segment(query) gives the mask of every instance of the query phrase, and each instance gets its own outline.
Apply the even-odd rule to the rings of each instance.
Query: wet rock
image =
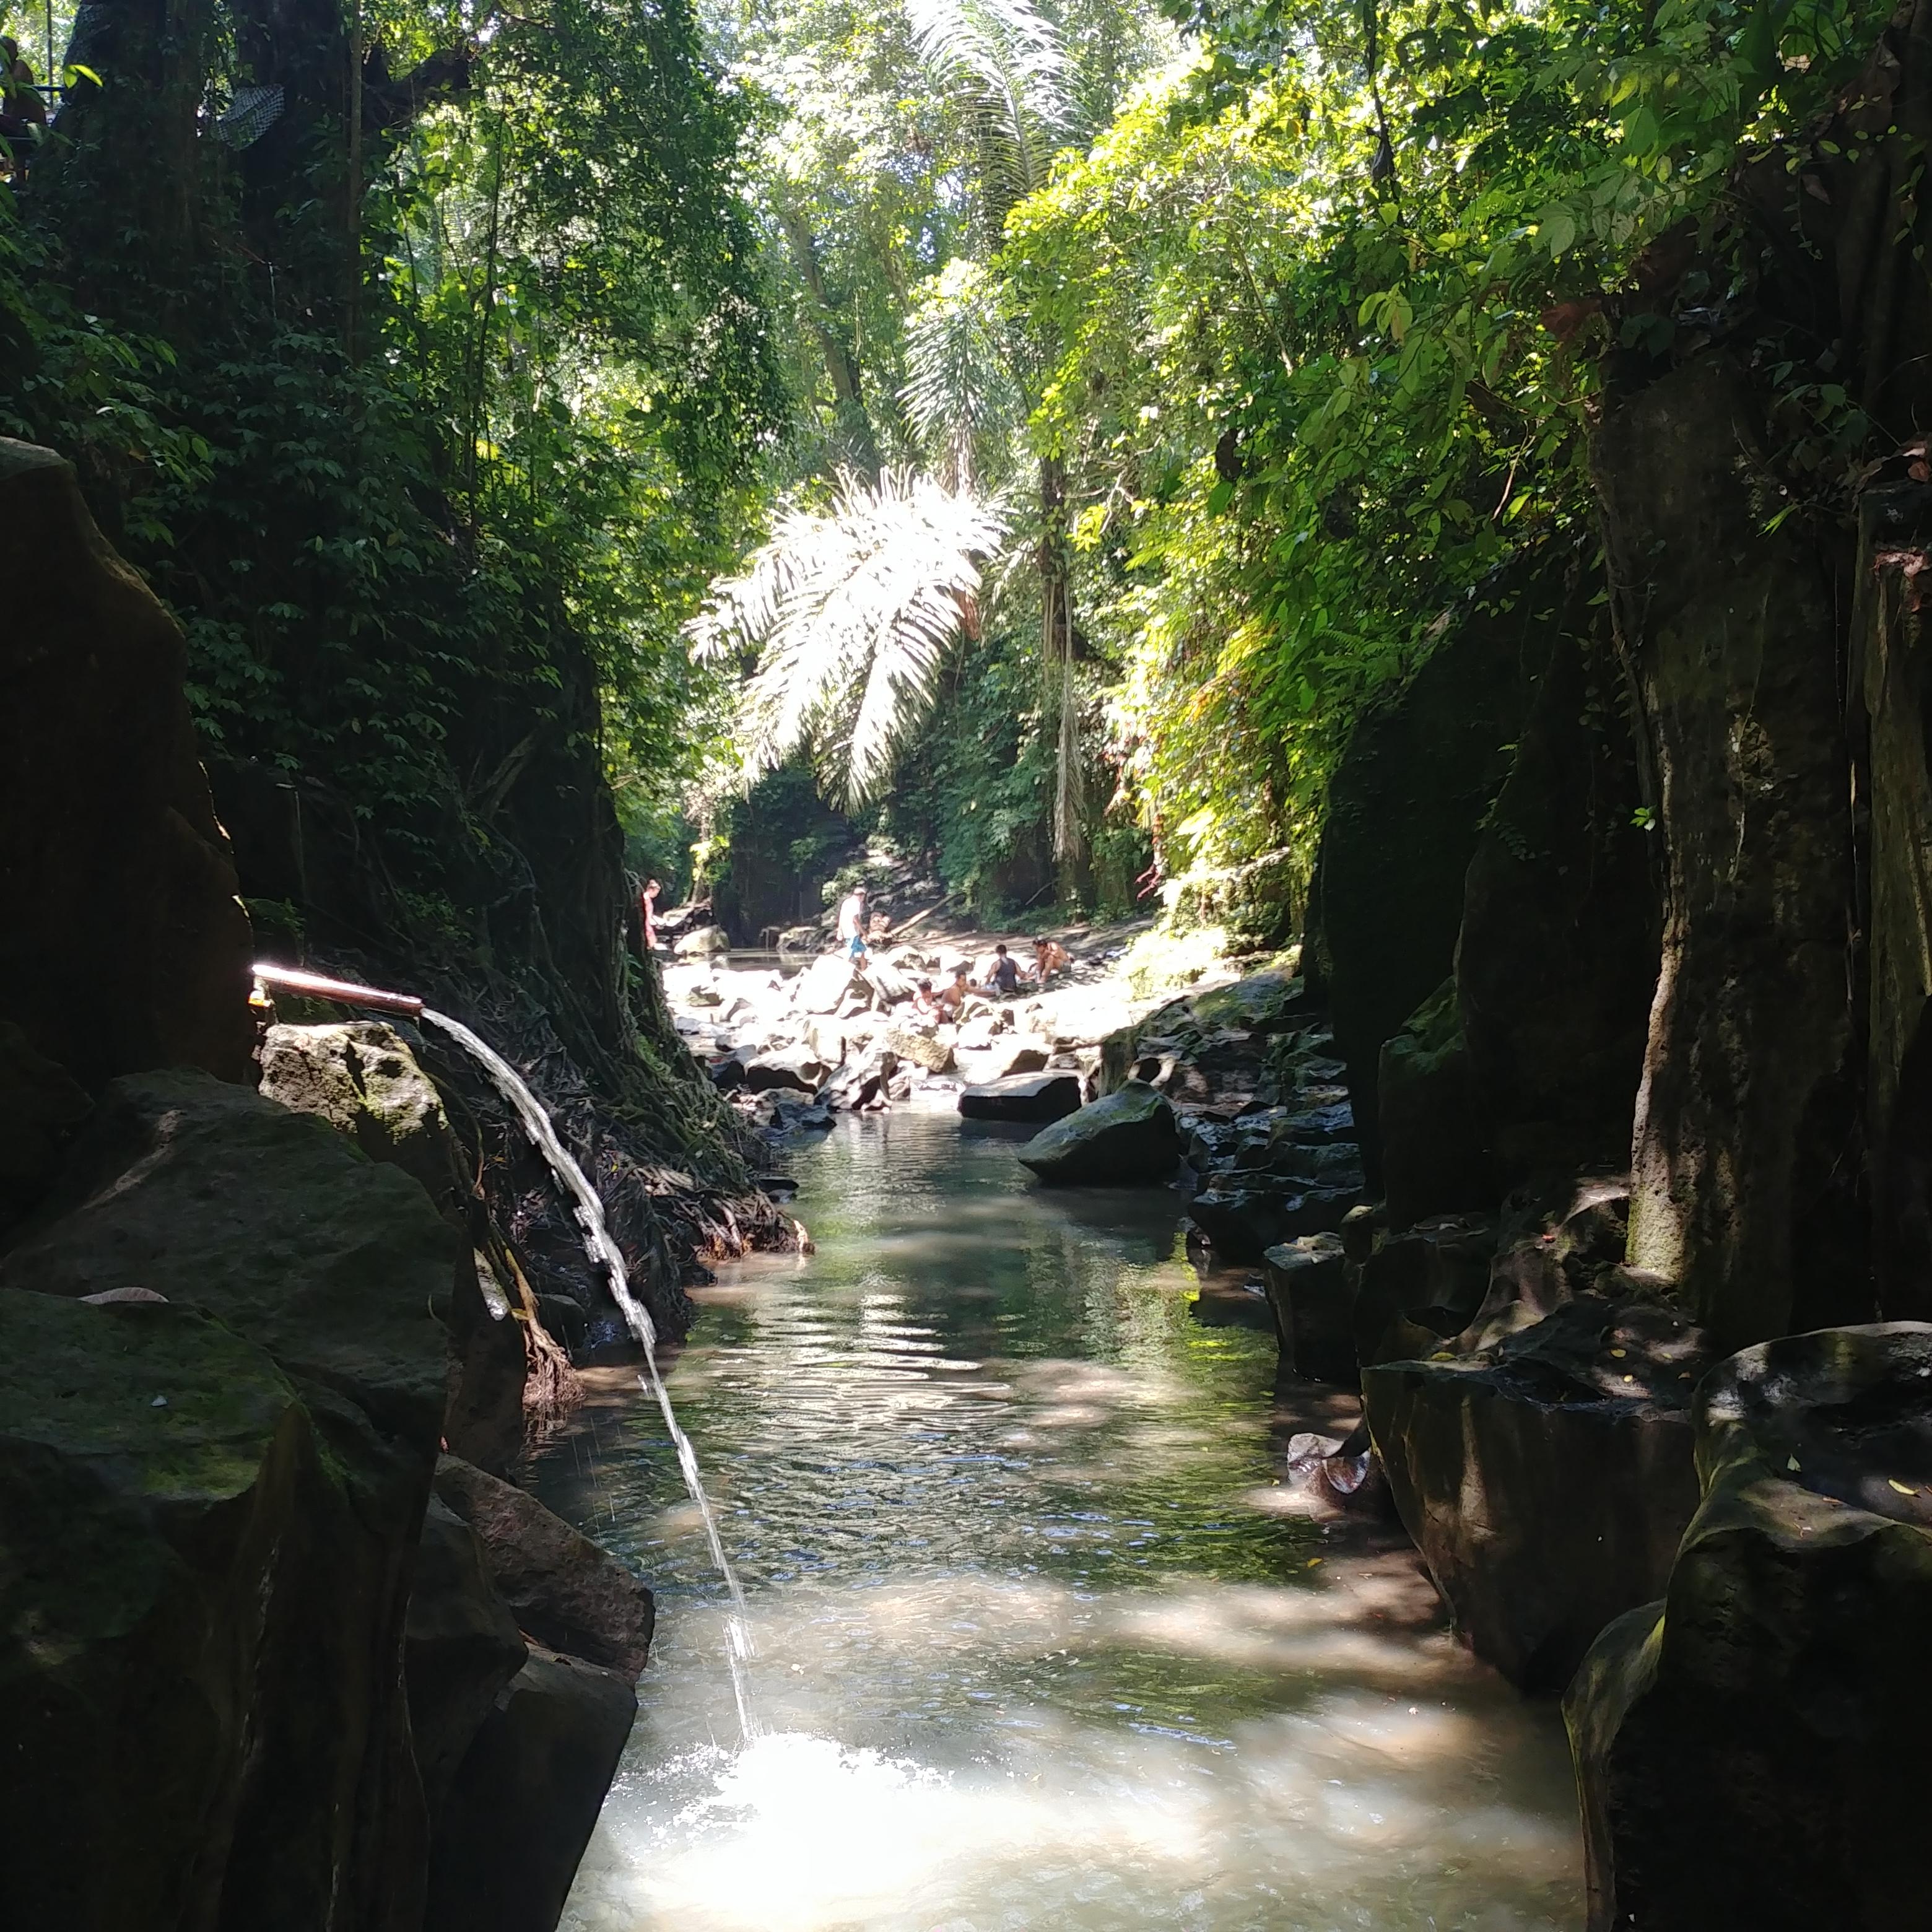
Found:
[[[152,1303],[92,1306],[18,1285],[0,1292],[0,1810],[7,1849],[7,1891],[34,1923],[92,1932],[217,1923],[216,1903],[240,1925],[353,1924],[404,1932],[419,1916],[424,1815],[401,1689],[404,1596],[434,1439],[416,1454],[383,1438],[357,1409],[318,1381],[300,1388],[262,1347],[196,1309]],[[170,1277],[188,1288],[202,1261],[189,1234]],[[266,1228],[256,1236],[264,1294],[280,1286]],[[296,1121],[346,1166],[355,1159],[317,1124]],[[362,1168],[388,1182],[421,1194],[398,1173]]]
[[[1431,1215],[1495,1208],[1501,1192],[1482,1119],[1475,1105],[1468,1057],[1457,1010],[1456,982],[1445,982],[1382,1048],[1378,1071],[1378,1106],[1384,1190],[1391,1226],[1400,1229]]]
[[[636,1694],[624,1676],[538,1647],[495,1702],[460,1767],[432,1840],[428,1901],[423,1932],[550,1932],[556,1924],[636,1714]]]
[[[490,1584],[482,1546],[472,1530],[434,1496],[428,1501],[412,1575],[404,1642],[404,1670],[413,1752],[430,1816],[436,1819],[462,1760],[500,1694],[524,1665],[529,1650],[513,1616]]]
[[[170,1066],[196,1066],[233,1082],[253,1084],[254,1029],[248,1003],[252,942],[225,836],[214,816],[184,691],[184,649],[179,628],[137,574],[110,550],[83,505],[72,468],[50,451],[0,438],[0,580],[10,586],[0,641],[0,1012],[19,1024],[29,1045],[91,1093],[121,1072]]]
[[[1372,1519],[1392,1516],[1394,1508],[1386,1475],[1366,1426],[1359,1426],[1346,1437],[1337,1438],[1306,1431],[1291,1436],[1286,1448],[1284,1480],[1315,1505],[1313,1514],[1321,1516],[1348,1516]]]
[[[1698,1498],[1690,1407],[1692,1390],[1710,1359],[1702,1336],[1668,1311],[1640,1304],[1617,1306],[1592,1294],[1572,1300],[1542,1322],[1475,1356],[1364,1365],[1364,1409],[1400,1513],[1474,1651],[1516,1684],[1535,1692],[1560,1689],[1609,1622],[1659,1593]]]
[[[540,1643],[635,1679],[645,1667],[655,1624],[654,1600],[650,1589],[620,1561],[557,1517],[525,1492],[447,1455],[437,1462],[436,1494],[478,1538],[490,1582],[522,1630]]]
[[[1584,1805],[1592,1928],[1699,1932],[1720,1924],[1786,1932],[1824,1926],[1864,1932],[1924,1922],[1922,1760],[1932,1714],[1932,1682],[1923,1666],[1925,1630],[1932,1626],[1932,1327],[1898,1324],[1817,1331],[1752,1348],[1720,1366],[1698,1394],[1697,1433],[1704,1494],[1661,1597],[1604,1633],[1565,1700]]]
[[[1056,1121],[1018,1150],[1018,1158],[1043,1182],[1053,1185],[1127,1184],[1166,1179],[1179,1163],[1180,1141],[1174,1110],[1166,1098],[1142,1084],[1132,1083]]]
[[[1082,1106],[1081,1082],[1077,1076],[1069,1072],[1038,1072],[1016,1076],[996,1082],[965,1087],[959,1095],[957,1109],[964,1118],[1033,1123],[1053,1122],[1076,1112]]]
[[[1353,1386],[1358,1378],[1352,1320],[1353,1294],[1350,1264],[1338,1234],[1321,1232],[1269,1247],[1264,1257],[1263,1280],[1276,1322],[1282,1371],[1297,1377]]]

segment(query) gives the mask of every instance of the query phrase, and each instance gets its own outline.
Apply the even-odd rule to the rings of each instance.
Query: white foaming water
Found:
[[[759,1736],[746,1669],[752,1653],[748,1610],[743,1591],[724,1548],[716,1519],[702,1480],[694,1450],[676,1418],[656,1360],[656,1333],[648,1311],[631,1292],[623,1256],[608,1228],[599,1197],[558,1136],[547,1112],[514,1068],[470,1028],[439,1012],[424,1007],[420,1018],[446,1033],[475,1059],[516,1112],[527,1135],[574,1201],[574,1213],[591,1260],[605,1269],[613,1297],[632,1333],[644,1352],[648,1374],[638,1379],[655,1396],[675,1450],[685,1485],[700,1516],[714,1565],[726,1585],[734,1609],[725,1621],[727,1657],[742,1735],[748,1744]]]

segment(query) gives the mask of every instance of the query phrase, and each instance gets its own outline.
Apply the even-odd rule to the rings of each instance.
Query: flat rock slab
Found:
[[[1180,1148],[1178,1125],[1172,1107],[1165,1097],[1141,1082],[1132,1082],[1054,1123],[1018,1150],[1018,1160],[1043,1182],[1054,1185],[1132,1184],[1166,1179],[1178,1164]]]
[[[958,1096],[958,1111],[964,1118],[1034,1124],[1052,1123],[1076,1113],[1082,1108],[1081,1082],[1076,1075],[1066,1072],[1037,1072],[1018,1075],[994,1082],[965,1088]]]

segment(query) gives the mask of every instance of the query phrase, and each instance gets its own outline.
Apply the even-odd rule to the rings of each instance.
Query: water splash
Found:
[[[656,1330],[648,1311],[632,1292],[623,1256],[608,1230],[598,1196],[558,1136],[550,1117],[515,1070],[475,1033],[455,1020],[425,1006],[420,1018],[448,1035],[476,1060],[516,1112],[530,1138],[573,1200],[574,1216],[591,1260],[606,1270],[613,1298],[645,1355],[647,1373],[638,1380],[656,1398],[675,1449],[685,1485],[700,1514],[715,1567],[725,1583],[732,1606],[726,1618],[726,1654],[742,1734],[747,1744],[760,1736],[750,1695],[746,1667],[752,1654],[748,1607],[742,1586],[728,1559],[691,1442],[676,1418],[657,1361]]]

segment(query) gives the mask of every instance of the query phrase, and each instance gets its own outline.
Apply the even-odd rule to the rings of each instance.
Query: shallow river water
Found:
[[[722,1595],[654,1405],[612,1371],[537,1472],[545,1500],[635,1563],[658,1590],[659,1630],[632,1742],[566,1913],[569,1932],[991,1932],[1041,1928],[1519,1932],[1581,1924],[1580,1857],[1562,1729],[1415,1620],[1407,1563],[1364,1562],[1288,1506],[1271,1452],[1272,1336],[1198,1320],[1171,1193],[1036,1191],[1002,1138],[934,1114],[844,1120],[828,1138],[788,1155],[817,1255],[759,1259],[724,1270],[670,1379],[751,1600],[760,1738],[742,1748],[722,1654]]]

